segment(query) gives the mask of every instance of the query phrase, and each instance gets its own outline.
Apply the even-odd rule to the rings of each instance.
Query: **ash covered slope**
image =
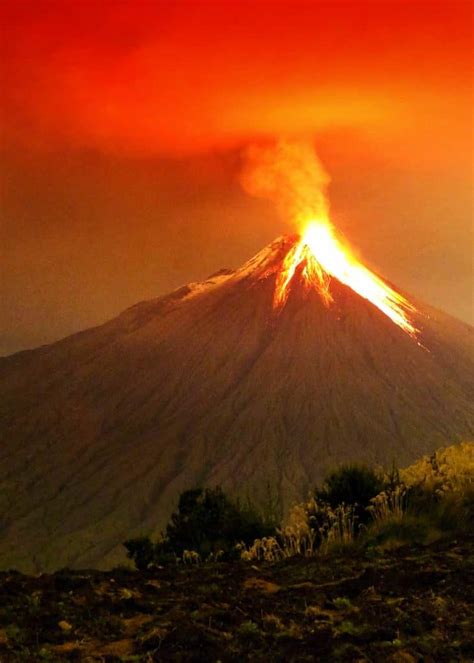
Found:
[[[16,567],[33,571],[69,566],[107,566],[120,559],[123,539],[164,526],[180,491],[198,484],[217,484],[259,502],[268,498],[267,485],[274,487],[285,505],[300,497],[334,464],[349,459],[405,464],[442,445],[474,436],[473,375],[473,328],[416,302],[421,314],[415,319],[427,352],[367,301],[333,280],[331,288],[336,302],[327,309],[316,292],[306,292],[301,284],[294,286],[285,308],[275,316],[272,307],[275,271],[293,238],[278,239],[236,272],[221,272],[204,283],[187,286],[163,298],[137,305],[107,324],[38,349],[0,359],[0,567]]]

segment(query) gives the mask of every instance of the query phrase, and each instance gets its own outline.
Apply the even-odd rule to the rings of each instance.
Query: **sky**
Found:
[[[333,2],[273,0],[203,2],[199,0],[3,0],[0,5],[1,165],[0,235],[0,355],[54,341],[78,330],[104,322],[135,302],[156,297],[189,281],[201,279],[223,267],[236,267],[277,236],[293,230],[269,202],[249,196],[241,186],[240,175],[247,146],[284,137],[310,139],[330,176],[331,217],[366,264],[410,294],[473,324],[473,213],[472,74],[472,3],[454,0]]]

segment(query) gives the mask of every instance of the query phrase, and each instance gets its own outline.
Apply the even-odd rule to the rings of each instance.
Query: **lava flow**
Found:
[[[409,313],[416,310],[403,296],[392,289],[378,277],[356,260],[336,236],[334,230],[329,221],[314,221],[309,222],[304,232],[285,257],[282,268],[277,276],[274,297],[274,307],[278,309],[284,306],[287,301],[292,281],[297,270],[301,267],[301,274],[307,287],[314,288],[319,292],[324,302],[329,305],[333,300],[330,290],[331,276],[348,286],[355,292],[372,303],[404,331],[412,337],[416,337],[417,329],[409,318]]]
[[[346,245],[338,238],[330,217],[327,189],[330,178],[310,142],[299,140],[279,140],[275,144],[251,146],[247,152],[241,182],[247,192],[270,200],[275,203],[282,217],[304,231],[289,251],[277,276],[274,297],[274,309],[281,309],[287,301],[292,281],[297,272],[308,287],[317,289],[327,306],[334,300],[330,290],[331,277],[336,279],[373,304],[405,332],[416,339],[418,330],[409,316],[417,310],[403,297],[357,260]]]

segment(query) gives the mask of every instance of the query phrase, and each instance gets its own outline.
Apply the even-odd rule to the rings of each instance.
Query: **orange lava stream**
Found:
[[[331,276],[335,278],[372,303],[405,332],[415,338],[418,330],[409,319],[409,313],[416,310],[408,301],[355,259],[347,248],[336,238],[333,227],[327,222],[313,220],[308,225],[300,240],[290,250],[284,259],[283,266],[277,277],[274,298],[274,308],[281,308],[287,301],[292,280],[297,269],[301,266],[301,272],[307,287],[317,289],[327,306],[334,300],[329,290]]]

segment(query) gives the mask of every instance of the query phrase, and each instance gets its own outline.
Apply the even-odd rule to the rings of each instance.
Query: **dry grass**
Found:
[[[241,559],[248,561],[267,561],[272,562],[296,556],[312,557],[318,552],[326,551],[333,545],[346,544],[353,541],[355,532],[354,508],[350,506],[343,505],[333,508],[326,504],[318,502],[314,497],[306,502],[294,506],[291,511],[286,525],[276,531],[276,535],[255,540],[253,544],[248,547],[241,545]]]
[[[402,483],[391,490],[383,491],[371,500],[371,504],[367,509],[371,514],[373,521],[378,522],[385,521],[389,519],[394,520],[401,520],[406,512],[407,504],[407,489]]]

